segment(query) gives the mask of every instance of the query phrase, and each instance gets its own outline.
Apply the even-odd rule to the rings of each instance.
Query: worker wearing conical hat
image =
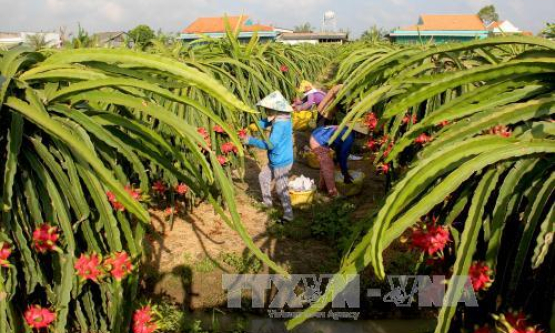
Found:
[[[279,91],[275,91],[257,103],[257,106],[265,108],[268,117],[259,122],[260,128],[266,128],[271,126],[271,132],[267,141],[250,137],[245,138],[245,144],[269,151],[268,152],[269,164],[263,167],[259,175],[259,181],[261,188],[263,199],[263,205],[267,207],[272,207],[273,203],[271,192],[271,181],[275,179],[276,189],[284,210],[283,221],[289,221],[293,220],[293,214],[288,187],[289,173],[293,164],[293,134],[291,118],[292,107]]]

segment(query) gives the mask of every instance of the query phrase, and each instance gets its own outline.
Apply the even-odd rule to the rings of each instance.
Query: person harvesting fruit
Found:
[[[337,84],[330,89],[326,94],[322,101],[318,106],[318,113],[317,126],[320,127],[320,126],[333,125],[335,121],[335,115],[339,108],[338,104],[332,107],[331,106],[335,101],[337,96],[343,87],[343,84]]]
[[[294,103],[293,107],[295,111],[303,111],[312,109],[315,105],[317,107],[321,103],[325,96],[325,93],[313,87],[312,83],[305,80],[303,80],[298,88],[298,92],[304,94],[302,101],[300,100]]]
[[[243,140],[245,144],[269,151],[268,156],[269,164],[263,167],[259,175],[259,181],[262,193],[263,201],[263,205],[267,207],[272,207],[271,183],[272,179],[275,180],[276,190],[283,206],[284,213],[282,221],[293,221],[293,213],[288,188],[289,173],[293,164],[293,131],[290,113],[293,112],[293,108],[278,90],[267,96],[257,103],[257,106],[265,108],[268,117],[259,122],[260,128],[266,128],[271,126],[271,132],[268,141],[262,140],[247,136]]]
[[[329,141],[338,130],[338,126],[334,125],[322,126],[315,129],[310,138],[310,147],[312,151],[317,157],[320,164],[320,182],[319,189],[327,192],[330,197],[335,197],[339,194],[336,187],[334,173],[334,161],[330,154],[332,148],[335,150],[337,160],[344,178],[344,183],[349,184],[353,182],[352,176],[349,173],[347,162],[355,139],[355,134],[352,132],[344,138],[348,128],[342,130],[333,142]],[[368,129],[357,122],[352,129],[355,131],[364,134],[368,133]]]

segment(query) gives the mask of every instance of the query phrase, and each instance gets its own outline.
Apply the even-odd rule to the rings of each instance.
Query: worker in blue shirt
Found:
[[[312,133],[310,140],[310,146],[313,152],[317,157],[320,164],[320,190],[326,191],[332,198],[339,194],[335,185],[334,162],[330,153],[333,148],[336,154],[336,158],[340,167],[344,180],[346,184],[352,183],[353,179],[349,172],[347,163],[349,159],[350,152],[354,142],[355,138],[354,132],[351,132],[347,137],[343,138],[349,128],[343,129],[333,142],[329,142],[338,129],[335,124],[330,126],[324,126],[316,128]],[[369,129],[358,123],[354,123],[353,130],[363,134],[367,134]]]
[[[259,122],[260,128],[266,128],[271,126],[271,132],[267,141],[250,137],[245,137],[244,143],[268,151],[268,156],[269,164],[263,167],[259,175],[259,181],[261,188],[264,206],[268,207],[272,207],[271,184],[272,179],[275,179],[276,189],[281,201],[284,209],[283,221],[293,221],[293,214],[288,186],[289,178],[289,173],[293,164],[293,132],[291,118],[292,107],[283,96],[280,92],[276,91],[262,99],[257,105],[265,108],[268,117]]]

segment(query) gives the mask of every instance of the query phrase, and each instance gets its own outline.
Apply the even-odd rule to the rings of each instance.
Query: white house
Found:
[[[0,32],[0,46],[4,46],[8,47],[18,45],[27,44],[29,36],[42,35],[48,47],[52,47],[59,48],[62,42],[60,33],[54,32]]]
[[[505,21],[496,21],[492,22],[488,25],[486,27],[489,32],[495,35],[496,34],[518,34],[523,33],[520,29],[507,20],[503,20]]]
[[[292,45],[305,43],[309,44],[332,43],[342,44],[348,42],[348,34],[340,32],[322,32],[312,33],[314,32],[306,33],[292,33],[284,32],[277,37],[276,41],[286,44],[290,44]]]

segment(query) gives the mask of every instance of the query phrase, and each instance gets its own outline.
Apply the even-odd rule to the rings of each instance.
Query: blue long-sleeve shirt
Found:
[[[272,122],[265,120],[261,120],[259,124],[261,128],[266,128],[272,125],[272,129],[268,139],[270,144],[266,141],[250,137],[247,144],[261,149],[268,150],[268,158],[271,167],[276,168],[284,167],[292,164],[294,160],[293,153],[293,132],[291,118],[289,117],[278,117]]]
[[[316,128],[312,133],[312,136],[320,145],[325,146],[333,147],[336,153],[337,159],[340,165],[341,170],[343,174],[347,173],[348,171],[347,161],[350,154],[350,151],[354,142],[354,134],[352,131],[343,141],[342,138],[348,128],[343,129],[340,135],[330,144],[328,143],[331,138],[337,130],[338,126],[333,126],[324,126]]]

